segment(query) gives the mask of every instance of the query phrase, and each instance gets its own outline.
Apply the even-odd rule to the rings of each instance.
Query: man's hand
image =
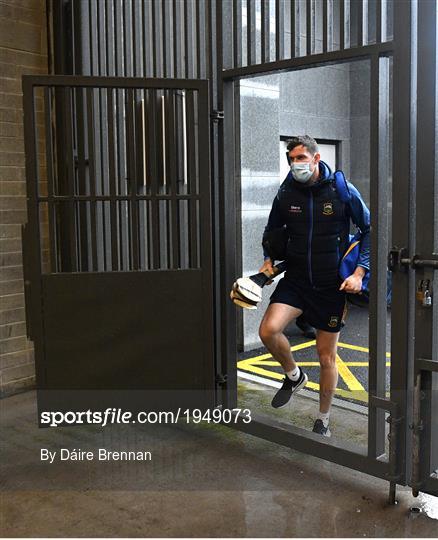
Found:
[[[268,274],[270,275],[274,273],[272,261],[269,257],[267,260],[266,258],[262,266],[259,270],[259,272],[263,272]],[[268,285],[269,285],[274,282],[271,280],[266,283]]]
[[[365,274],[365,268],[358,266],[353,274],[346,278],[341,285],[339,290],[343,290],[348,293],[357,294],[361,292],[362,286],[362,279]]]

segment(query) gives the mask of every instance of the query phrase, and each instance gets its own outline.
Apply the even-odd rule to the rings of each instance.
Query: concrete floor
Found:
[[[388,483],[221,426],[187,424],[98,428],[94,426],[42,429],[36,427],[35,392],[29,392],[1,400],[1,536],[16,537],[340,537],[438,537],[438,500],[424,495],[414,499],[406,488],[398,488],[399,505],[387,507]],[[52,449],[64,447],[72,448],[146,449],[152,451],[152,462],[79,462],[47,464],[39,460],[41,447]],[[424,510],[418,514],[409,511],[412,504]]]

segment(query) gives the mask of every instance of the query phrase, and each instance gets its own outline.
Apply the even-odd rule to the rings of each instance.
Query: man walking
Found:
[[[287,145],[289,163],[291,171],[281,185],[273,202],[265,233],[279,227],[286,226],[288,230],[287,257],[287,268],[284,276],[278,283],[260,325],[259,336],[276,361],[280,363],[285,373],[283,384],[272,400],[272,406],[277,408],[286,404],[293,394],[305,386],[308,377],[295,362],[290,349],[290,343],[282,331],[290,322],[302,315],[308,323],[316,329],[316,346],[320,364],[320,404],[318,416],[314,423],[313,432],[330,437],[329,420],[332,398],[337,386],[338,376],[336,361],[338,339],[346,309],[346,293],[360,293],[362,284],[362,279],[369,266],[369,245],[370,213],[358,191],[351,183],[346,182],[350,197],[349,203],[343,202],[337,189],[334,175],[327,163],[321,160],[317,142],[307,135],[292,138]],[[344,280],[339,277],[338,268],[349,242],[350,219],[362,232],[359,260],[355,272]],[[272,272],[273,262],[264,250],[265,261],[260,271]]]

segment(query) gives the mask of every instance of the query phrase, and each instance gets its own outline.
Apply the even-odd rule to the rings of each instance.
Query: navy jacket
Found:
[[[319,164],[320,176],[319,180],[311,186],[303,185],[293,179],[290,172],[282,183],[273,202],[265,232],[283,226],[288,227],[289,237],[287,252],[287,266],[286,277],[303,282],[316,288],[321,288],[337,286],[340,280],[338,270],[341,259],[349,244],[350,219],[362,232],[362,238],[358,266],[369,269],[370,233],[370,213],[359,192],[349,181],[348,186],[352,197],[349,203],[342,202],[336,190],[333,173],[327,163],[321,160]]]

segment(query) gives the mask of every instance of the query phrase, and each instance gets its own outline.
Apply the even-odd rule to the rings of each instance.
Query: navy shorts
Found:
[[[270,297],[270,303],[284,303],[302,310],[305,320],[314,328],[329,332],[339,332],[344,323],[346,315],[346,292],[338,290],[338,287],[321,289],[315,289],[304,283],[283,277],[279,280],[275,290]]]

